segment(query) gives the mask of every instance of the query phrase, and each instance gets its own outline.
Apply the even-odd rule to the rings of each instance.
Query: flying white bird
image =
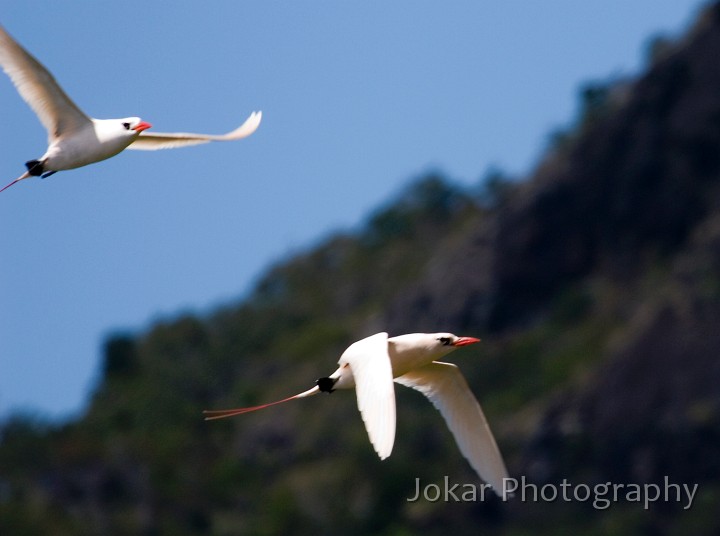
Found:
[[[115,156],[126,148],[144,150],[151,150],[180,147],[205,143],[212,141],[230,141],[247,137],[257,129],[261,120],[261,112],[253,112],[240,127],[224,135],[213,135],[186,133],[144,133],[151,125],[137,117],[129,117],[117,119],[94,119],[84,114],[65,93],[47,69],[23,48],[0,26],[0,65],[12,81],[20,95],[36,114],[48,133],[48,148],[40,158],[26,162],[27,171],[0,190],[0,192],[21,180],[34,176],[46,177],[58,171],[77,168]]]
[[[504,462],[482,410],[457,366],[435,360],[460,347],[479,342],[477,338],[457,336],[449,333],[426,334],[422,333],[408,334],[390,338],[383,332],[358,341],[349,346],[339,359],[339,367],[331,376],[318,379],[314,388],[278,401],[256,406],[236,409],[204,411],[207,421],[246,413],[289,401],[339,389],[355,388],[358,406],[372,445],[381,459],[387,458],[391,453],[394,443],[396,423],[395,399],[393,381],[415,389],[425,395],[442,414],[462,453],[476,472],[500,495],[507,473]]]

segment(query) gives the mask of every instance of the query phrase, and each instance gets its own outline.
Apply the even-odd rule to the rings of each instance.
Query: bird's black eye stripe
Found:
[[[130,124],[129,122],[126,122],[122,123],[123,127],[127,130],[131,129],[130,128]]]
[[[436,339],[444,345],[450,345],[452,341],[451,338],[447,337],[438,337],[440,338]]]

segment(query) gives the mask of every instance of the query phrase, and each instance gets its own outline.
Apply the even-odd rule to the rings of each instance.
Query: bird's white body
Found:
[[[105,120],[91,119],[90,121],[74,132],[72,136],[62,136],[51,141],[46,152],[38,160],[43,162],[45,170],[59,171],[73,169],[104,160],[116,155],[121,152],[134,142],[139,133],[126,130],[121,126],[124,120]]]
[[[396,423],[395,399],[393,382],[410,387],[424,394],[442,414],[461,451],[479,475],[499,494],[507,472],[502,457],[480,406],[457,367],[437,360],[459,347],[475,343],[480,340],[470,337],[459,337],[449,333],[426,334],[422,333],[408,334],[390,338],[383,332],[358,341],[349,346],[339,359],[337,370],[328,377],[319,379],[315,387],[297,395],[272,403],[253,407],[230,410],[206,411],[209,419],[223,418],[253,411],[298,398],[314,395],[322,391],[330,392],[339,389],[355,389],[359,408],[371,443],[381,459],[387,458],[391,453],[394,443]]]
[[[407,334],[389,338],[386,333],[380,333],[373,336],[359,341],[350,346],[342,356],[350,356],[356,351],[366,359],[367,352],[375,350],[382,351],[382,346],[387,346],[387,357],[390,363],[393,378],[397,378],[411,371],[428,364],[456,349],[455,347],[448,345],[437,346],[437,338],[444,334]],[[341,357],[342,364],[330,378],[338,377],[334,389],[356,388],[353,372],[348,359]]]
[[[48,70],[22,47],[0,26],[0,65],[13,82],[18,92],[36,114],[48,133],[48,148],[40,158],[27,162],[28,171],[0,190],[1,191],[21,180],[38,175],[46,176],[57,171],[73,169],[104,160],[116,155],[127,148],[145,150],[181,147],[217,141],[230,141],[247,137],[257,129],[263,114],[254,111],[243,124],[233,131],[222,135],[183,133],[143,133],[152,126],[136,117],[113,119],[95,119],[86,115],[65,93]]]

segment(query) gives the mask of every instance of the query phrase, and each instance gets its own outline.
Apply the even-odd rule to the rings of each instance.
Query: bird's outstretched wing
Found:
[[[12,81],[21,97],[25,100],[38,117],[48,133],[48,142],[52,143],[60,135],[80,130],[91,121],[65,93],[48,70],[22,47],[0,26],[0,65]]]
[[[231,141],[244,138],[252,134],[258,127],[261,121],[262,112],[257,111],[252,113],[240,127],[226,134],[220,135],[212,135],[188,133],[158,133],[154,132],[150,133],[143,131],[133,143],[127,148],[137,150],[153,150],[175,148],[207,143],[213,141]]]
[[[353,373],[356,386],[357,403],[371,443],[381,459],[385,459],[391,454],[394,443],[396,422],[395,398],[391,364],[388,349],[388,333],[379,333],[354,343],[344,352],[339,361],[340,366],[348,365]]]
[[[413,388],[424,394],[441,413],[454,437],[461,452],[482,479],[492,486],[496,493],[501,494],[503,479],[507,477],[507,471],[504,462],[482,410],[457,366],[451,364],[436,361],[394,379],[398,383]]]

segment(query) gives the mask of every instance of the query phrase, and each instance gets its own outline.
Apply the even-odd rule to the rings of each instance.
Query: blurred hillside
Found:
[[[581,92],[582,113],[567,131],[556,133],[543,161],[531,176],[518,183],[495,173],[469,192],[436,175],[423,177],[371,216],[360,230],[338,234],[270,269],[247,299],[202,318],[186,316],[153,326],[144,334],[118,334],[106,340],[102,379],[82,419],[57,426],[22,414],[4,422],[0,437],[0,534],[106,535],[287,534],[478,534],[556,534],[558,525],[575,534],[718,534],[720,522],[720,238],[720,4],[712,4],[681,42],[656,41],[646,72],[636,79],[589,85]],[[453,354],[485,409],[512,476],[525,475],[529,482],[646,483],[670,481],[700,485],[693,505],[618,503],[599,511],[587,502],[506,502],[490,497],[478,502],[410,502],[418,477],[425,483],[479,483],[434,409],[421,395],[398,386],[398,434],[393,456],[381,463],[370,446],[352,392],[321,396],[225,421],[203,422],[201,409],[243,406],[274,400],[308,388],[317,377],[333,372],[338,356],[350,342],[383,329],[393,333],[445,330],[483,338],[483,344]]]

